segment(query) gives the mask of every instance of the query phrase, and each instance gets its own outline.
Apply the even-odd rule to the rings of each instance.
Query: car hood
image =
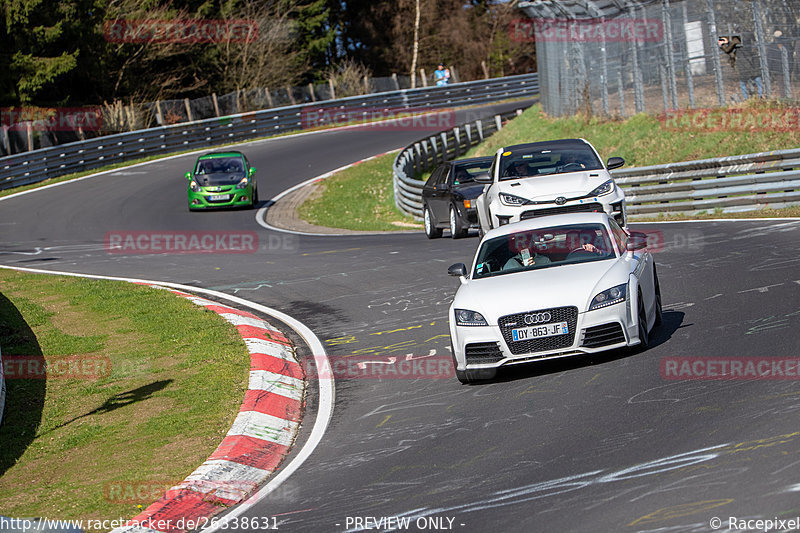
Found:
[[[628,281],[631,268],[630,261],[637,261],[627,255],[619,258],[569,265],[549,267],[535,270],[506,274],[487,278],[471,280],[459,287],[453,303],[454,308],[467,309],[481,313],[491,325],[496,325],[498,318],[510,314],[555,307],[576,306],[580,312],[586,311],[591,300],[597,293]]]
[[[552,176],[536,176],[499,182],[499,191],[505,192],[531,200],[537,201],[552,200],[561,196],[569,198],[584,196],[611,178],[606,170],[594,170],[551,175]]]
[[[453,186],[453,192],[457,192],[462,195],[466,199],[472,199],[476,198],[482,194],[484,190],[485,186],[484,184],[479,184],[472,182],[456,185]]]
[[[199,185],[204,187],[209,186],[221,186],[234,185],[240,182],[245,175],[241,173],[234,173],[230,174],[224,173],[214,173],[212,174],[207,174],[195,175],[195,180]]]

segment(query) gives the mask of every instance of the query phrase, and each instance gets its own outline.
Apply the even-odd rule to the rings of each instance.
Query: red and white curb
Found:
[[[116,533],[176,533],[195,529],[189,524],[203,524],[205,520],[250,497],[263,482],[274,472],[288,452],[297,434],[302,412],[305,385],[303,371],[295,356],[291,342],[268,322],[250,313],[178,290],[166,289],[171,292],[217,313],[236,327],[245,342],[250,353],[249,385],[239,412],[226,436],[209,458],[182,482],[168,490],[165,495],[129,521],[128,525],[112,530]],[[166,288],[162,286],[145,284],[155,288]]]

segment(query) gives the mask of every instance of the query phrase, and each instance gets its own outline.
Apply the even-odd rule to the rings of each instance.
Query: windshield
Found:
[[[453,184],[455,185],[474,182],[474,176],[478,174],[488,172],[493,161],[489,159],[484,161],[460,164],[454,165],[454,179]]]
[[[617,257],[605,226],[601,224],[577,224],[524,231],[490,239],[484,242],[479,250],[472,278],[476,279],[522,271],[610,259]]]
[[[566,148],[552,149],[548,148],[530,149],[524,149],[504,152],[500,160],[500,180],[516,179],[522,177],[531,177],[571,172],[591,170],[600,170],[604,168],[602,163],[588,146],[573,145]]]
[[[195,173],[199,175],[214,174],[244,174],[243,160],[239,157],[218,157],[216,158],[211,158],[198,161]]]

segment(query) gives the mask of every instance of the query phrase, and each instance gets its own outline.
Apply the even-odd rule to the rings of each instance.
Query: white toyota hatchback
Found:
[[[449,274],[460,278],[461,283],[450,309],[450,331],[456,374],[461,382],[493,378],[498,367],[546,359],[585,354],[629,346],[648,347],[650,330],[660,323],[662,315],[660,289],[653,256],[646,250],[647,234],[624,231],[613,218],[604,213],[575,213],[537,218],[491,230],[482,239],[471,267],[458,263],[450,267]]]
[[[501,148],[496,152],[489,174],[476,177],[476,182],[490,185],[476,202],[481,231],[485,233],[490,229],[535,217],[576,212],[604,212],[614,217],[621,226],[626,226],[625,195],[611,177],[609,170],[623,166],[623,158],[611,157],[605,166],[595,148],[585,139],[565,139],[522,144]]]

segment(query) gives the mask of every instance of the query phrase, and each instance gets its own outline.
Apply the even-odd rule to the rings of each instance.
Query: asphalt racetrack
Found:
[[[771,365],[767,377],[727,380],[703,379],[696,367],[692,379],[674,379],[669,365],[685,357],[770,358],[770,362],[800,356],[800,221],[775,220],[633,225],[658,235],[657,262],[664,302],[664,324],[653,333],[653,347],[640,354],[625,352],[553,361],[504,371],[491,383],[463,386],[454,378],[337,378],[333,416],[322,441],[307,461],[278,489],[243,513],[249,517],[275,517],[280,531],[428,530],[536,532],[698,532],[730,529],[730,519],[797,519],[800,509],[800,378],[790,364]],[[168,281],[223,291],[282,311],[305,323],[323,340],[330,357],[356,355],[379,364],[428,358],[450,360],[447,309],[459,282],[446,274],[449,264],[471,261],[478,238],[427,240],[423,233],[314,237],[272,232],[257,225],[254,210],[191,213],[186,209],[185,174],[196,155],[176,157],[0,201],[0,263],[5,265]],[[399,147],[427,134],[419,131],[381,131],[356,129],[258,141],[241,147],[257,170],[262,203],[295,184],[354,161]],[[255,231],[260,249],[248,254],[109,254],[103,240],[109,231]],[[308,421],[314,412],[314,381],[310,382]],[[297,447],[307,438],[310,424],[304,424]]]

